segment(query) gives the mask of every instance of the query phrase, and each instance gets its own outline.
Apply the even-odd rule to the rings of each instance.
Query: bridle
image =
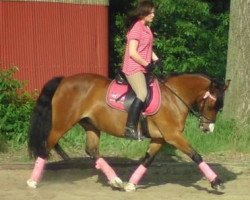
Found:
[[[208,90],[203,97],[201,104],[202,104],[200,111],[201,114],[199,114],[199,118],[200,124],[206,124],[215,123],[215,120],[212,120],[203,114],[204,113],[205,105],[207,101],[209,98],[213,100],[214,101],[216,101],[216,97],[215,97],[212,95],[211,94]],[[208,121],[204,121],[202,118],[206,119]]]
[[[205,105],[207,101],[209,98],[215,101],[216,101],[216,97],[214,97],[208,90],[203,97],[202,102],[201,101],[202,106],[199,112],[196,111],[185,102],[173,89],[168,86],[164,84],[182,103],[186,106],[195,117],[197,117],[201,125],[202,124],[206,124],[215,123],[215,120],[213,120],[206,116],[204,114]],[[202,119],[206,119],[206,121],[205,121]]]

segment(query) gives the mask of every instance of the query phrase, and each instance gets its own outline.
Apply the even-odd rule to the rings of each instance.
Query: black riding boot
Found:
[[[142,137],[138,138],[139,136],[137,130],[140,115],[143,107],[143,103],[140,99],[136,97],[131,105],[131,107],[129,108],[127,121],[125,129],[125,137],[128,138],[137,140],[139,139],[143,139]]]

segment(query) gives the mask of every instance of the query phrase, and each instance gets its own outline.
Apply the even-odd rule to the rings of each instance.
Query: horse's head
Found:
[[[217,81],[212,80],[208,90],[204,93],[202,98],[198,103],[198,108],[201,115],[200,120],[200,127],[204,132],[209,133],[213,132],[215,124],[216,117],[219,110],[222,109],[224,101],[224,96],[225,92],[229,86],[230,80],[227,80],[226,84],[222,84],[217,82]]]

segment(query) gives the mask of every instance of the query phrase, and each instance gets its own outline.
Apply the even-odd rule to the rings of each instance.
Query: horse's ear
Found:
[[[228,88],[230,84],[231,80],[229,79],[228,79],[225,84],[224,89],[225,92]]]
[[[214,90],[213,89],[218,87],[218,85],[216,79],[212,79],[212,81],[210,85],[210,90]]]

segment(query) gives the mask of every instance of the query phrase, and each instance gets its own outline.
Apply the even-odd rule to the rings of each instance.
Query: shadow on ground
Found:
[[[191,163],[184,161],[178,162],[170,159],[166,163],[165,159],[164,162],[159,160],[155,161],[149,169],[146,175],[141,182],[139,188],[144,189],[154,186],[158,186],[168,184],[176,184],[181,185],[185,187],[193,187],[198,190],[207,191],[208,193],[223,194],[222,192],[215,191],[210,188],[208,183],[206,188],[196,183],[201,180],[203,177],[195,163]],[[98,182],[108,187],[107,180],[104,174],[100,171],[95,169],[94,163],[92,159],[83,157],[85,158],[76,158],[66,161],[61,161],[48,163],[46,168],[47,170],[44,176],[43,181],[49,182],[50,181],[56,182],[63,181],[75,181],[84,179],[89,178],[96,175],[98,176]],[[128,181],[130,176],[140,163],[140,160],[132,160],[127,158],[105,157],[106,161],[111,165],[116,172],[119,177],[124,181]],[[235,180],[241,173],[234,172],[227,167],[221,164],[217,163],[209,163],[212,169],[217,173],[224,183]],[[67,176],[63,176],[62,173],[68,173]]]

